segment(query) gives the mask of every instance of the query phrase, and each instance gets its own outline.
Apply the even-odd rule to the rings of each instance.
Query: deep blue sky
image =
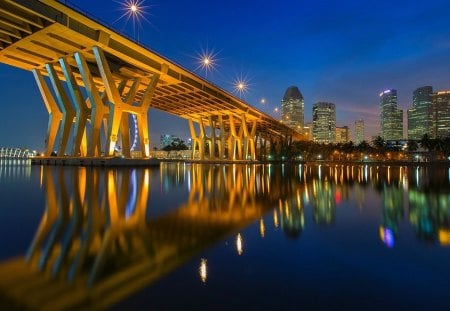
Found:
[[[337,104],[337,125],[348,125],[353,129],[354,120],[362,118],[366,121],[366,139],[378,133],[379,113],[379,92],[388,88],[397,88],[400,107],[405,109],[411,105],[413,89],[420,86],[431,85],[437,90],[450,89],[450,0],[409,1],[351,0],[341,1],[307,1],[297,0],[265,1],[145,0],[144,5],[149,6],[147,17],[152,23],[143,22],[139,34],[140,42],[192,71],[198,66],[196,56],[203,50],[209,49],[217,53],[217,70],[207,75],[207,79],[229,91],[233,91],[233,81],[242,76],[249,80],[249,90],[243,97],[248,103],[274,116],[274,108],[279,106],[285,89],[291,85],[298,85],[305,99],[305,121],[310,121],[312,106],[316,101],[328,101]],[[0,146],[24,146],[42,150],[47,122],[47,114],[31,74],[5,65],[0,65],[0,89],[2,96],[0,107]],[[117,19],[123,12],[117,2],[112,0],[71,0],[78,7],[121,30],[133,36],[132,23]],[[164,114],[151,111],[150,124],[152,143],[159,144],[159,133],[170,133],[186,138],[188,134],[187,122]],[[260,104],[261,97],[266,99],[266,104]],[[204,78],[206,73],[195,71]]]

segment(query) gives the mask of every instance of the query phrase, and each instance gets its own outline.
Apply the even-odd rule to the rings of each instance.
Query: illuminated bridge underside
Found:
[[[276,120],[165,58],[116,33],[93,20],[54,0],[5,0],[0,3],[0,61],[13,66],[32,71],[49,114],[46,152],[48,156],[54,149],[61,155],[68,153],[78,156],[89,156],[112,155],[119,142],[125,156],[130,156],[130,131],[129,116],[134,115],[137,122],[140,149],[142,156],[149,156],[148,112],[150,107],[161,110],[188,120],[192,139],[194,153],[198,148],[200,158],[256,159],[256,141],[260,139],[261,153],[266,147],[266,142],[282,141],[286,142],[292,139],[301,139],[300,135]],[[69,145],[73,145],[72,151],[66,152]]]

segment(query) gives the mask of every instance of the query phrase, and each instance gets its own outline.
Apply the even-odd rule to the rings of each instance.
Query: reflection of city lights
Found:
[[[261,217],[261,220],[259,222],[259,233],[260,233],[262,238],[263,238],[266,232],[266,226],[264,225],[264,221]]]
[[[273,218],[274,222],[274,226],[277,228],[279,227],[278,214],[276,209],[274,209],[274,213]]]
[[[236,238],[236,248],[239,256],[240,255],[243,253],[243,242],[241,234],[239,233]]]
[[[202,282],[205,283],[206,283],[207,275],[207,260],[202,258],[201,261],[201,263],[199,269],[199,274]]]
[[[448,230],[440,229],[438,234],[439,238],[439,241],[441,245],[445,245],[446,246],[450,245],[450,230]]]
[[[394,245],[394,235],[391,229],[380,226],[379,230],[379,234],[381,239],[385,244],[387,247],[392,248]]]

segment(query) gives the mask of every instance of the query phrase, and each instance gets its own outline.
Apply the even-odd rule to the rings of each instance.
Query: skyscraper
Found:
[[[336,127],[336,135],[335,142],[338,143],[346,143],[350,141],[350,130],[348,126],[343,126],[341,127]]]
[[[365,140],[364,125],[364,120],[360,119],[360,120],[355,121],[355,144],[359,144],[363,141]]]
[[[326,143],[334,143],[336,139],[336,112],[334,103],[322,102],[318,102],[313,105],[313,139],[315,142]]]
[[[380,119],[381,137],[385,140],[403,140],[403,111],[397,107],[397,90],[387,90],[380,93]]]
[[[450,136],[450,91],[441,91],[436,93],[432,95],[432,100],[434,108],[434,128],[433,133],[430,137],[439,137],[441,138]]]
[[[297,86],[291,86],[286,90],[281,103],[281,114],[283,123],[299,132],[303,132],[304,122],[304,100],[303,96]]]
[[[422,138],[424,134],[433,135],[433,117],[434,119],[432,97],[433,90],[431,86],[425,86],[416,89],[413,93],[413,103],[411,108],[407,110],[408,118],[408,139],[418,140]]]

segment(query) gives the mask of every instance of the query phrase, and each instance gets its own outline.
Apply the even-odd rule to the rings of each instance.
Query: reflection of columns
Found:
[[[46,139],[46,150],[45,155],[50,156],[54,146],[60,122],[63,116],[63,114],[58,107],[55,100],[46,83],[41,73],[37,69],[33,69],[32,71],[39,89],[45,105],[49,114],[49,119],[47,132]]]

